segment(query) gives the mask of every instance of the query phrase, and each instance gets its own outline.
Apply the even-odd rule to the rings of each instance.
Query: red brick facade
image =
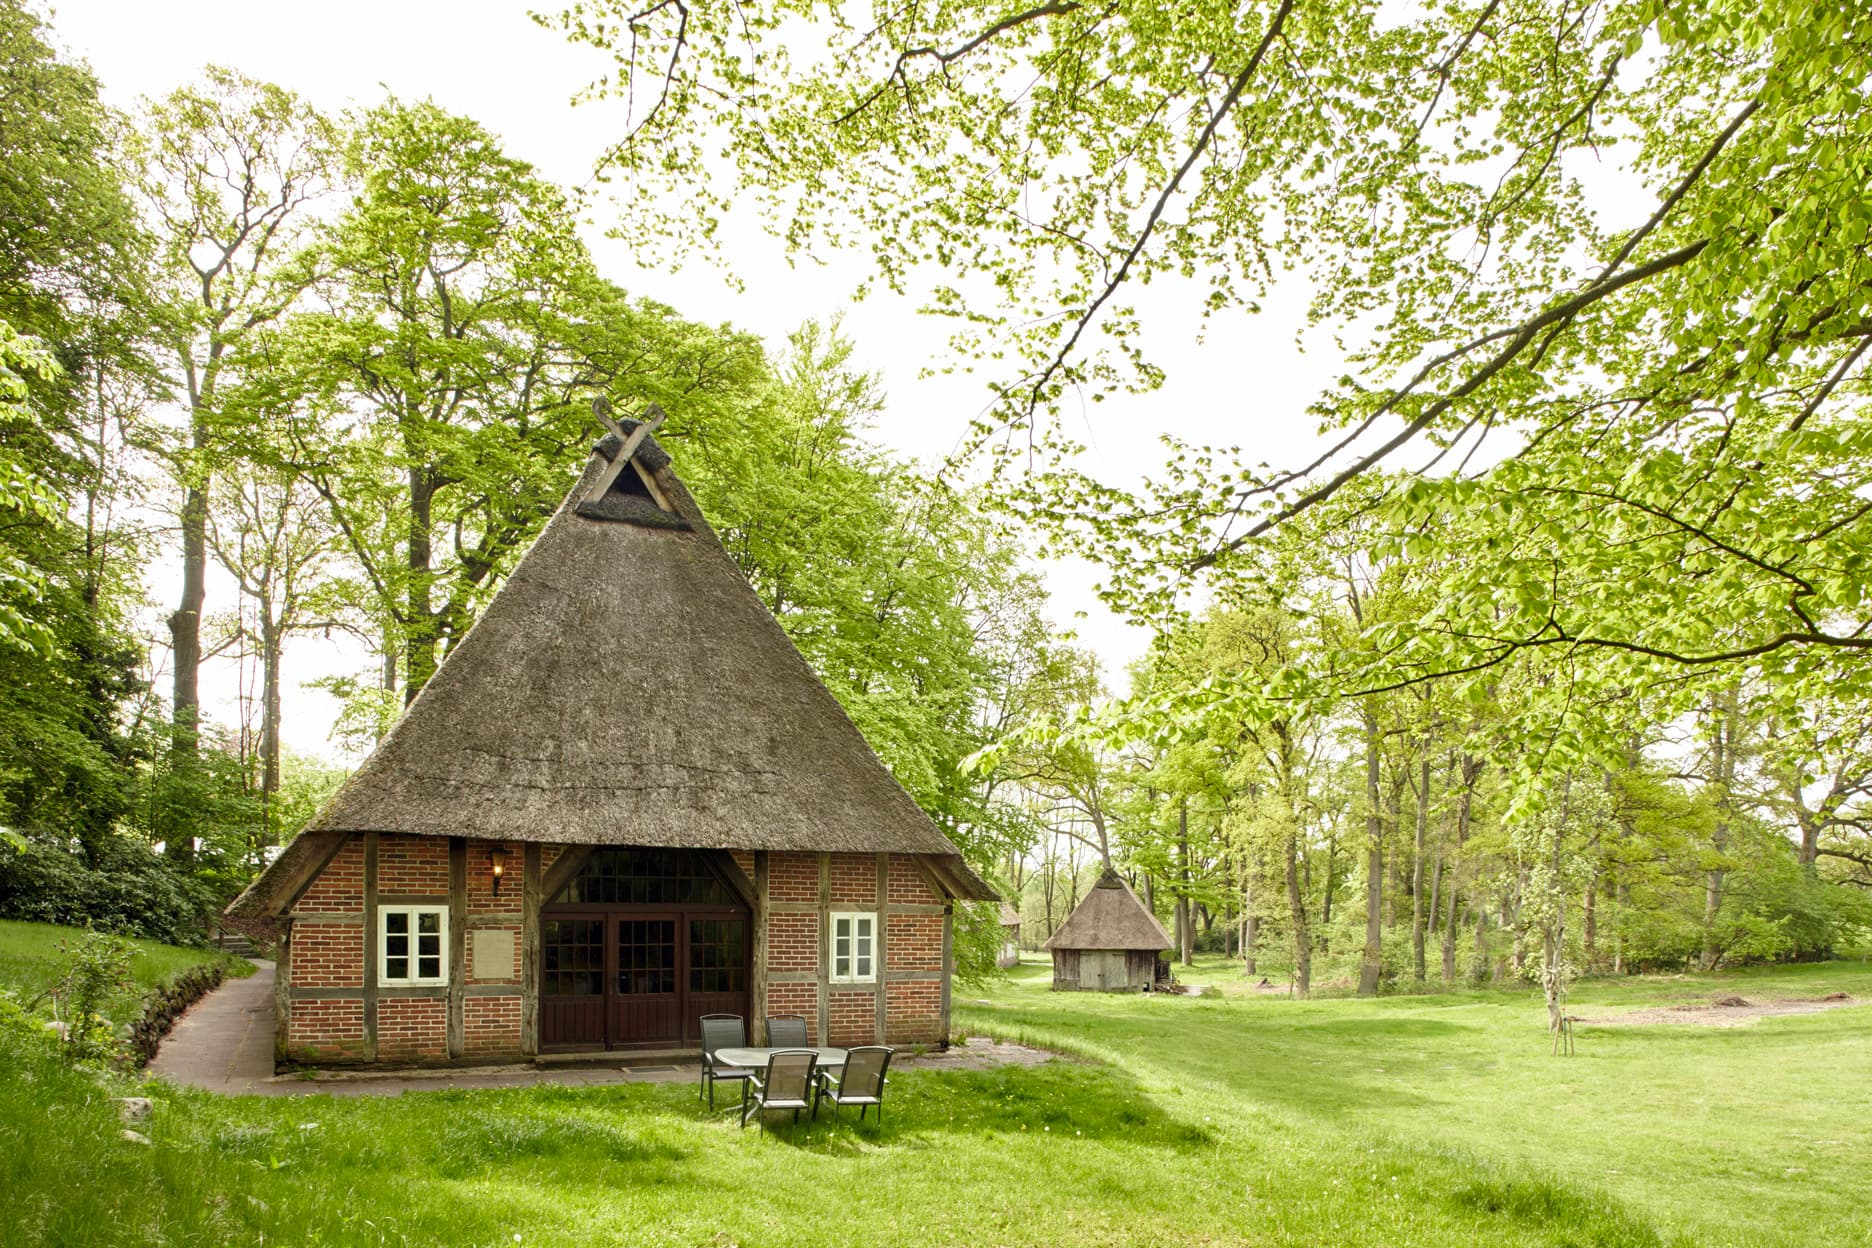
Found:
[[[524,912],[527,846],[505,843],[500,895],[495,895],[490,842],[383,834],[351,837],[312,878],[292,905],[283,956],[284,990],[277,1049],[284,1061],[434,1063],[525,1059],[536,1044],[529,1032],[531,973],[523,963],[530,922]],[[752,1003],[751,1031],[765,1015],[801,1014],[815,1043],[941,1043],[947,1026],[948,901],[913,856],[736,851],[730,855],[742,881],[759,888],[753,976],[766,982],[765,998]],[[450,915],[443,984],[377,984],[377,905],[436,906]],[[837,911],[877,915],[876,979],[866,983],[831,983],[826,916]],[[536,870],[545,873],[566,847],[539,846]]]

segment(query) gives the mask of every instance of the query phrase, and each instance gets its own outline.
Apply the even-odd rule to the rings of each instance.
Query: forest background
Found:
[[[1164,475],[1134,494],[1072,472],[1072,449],[1043,418],[1062,393],[1122,393],[1123,316],[1116,365],[1075,363],[1077,334],[1105,301],[1097,286],[1051,291],[1056,315],[1009,347],[1034,361],[1007,408],[975,426],[982,473],[901,463],[868,436],[885,397],[833,320],[807,321],[781,346],[631,295],[602,274],[573,227],[587,196],[543,179],[475,120],[397,98],[327,117],[287,90],[220,69],[127,115],[111,110],[31,8],[6,0],[1,305],[0,552],[0,911],[188,939],[327,795],[342,773],[284,749],[278,725],[296,639],[340,630],[373,656],[367,669],[325,681],[349,748],[367,748],[463,634],[583,465],[593,396],[670,411],[664,441],[750,581],[907,789],[1020,902],[1031,945],[1060,922],[1098,869],[1120,869],[1173,926],[1181,955],[1220,946],[1300,992],[1533,976],[1555,997],[1571,974],[1823,956],[1866,935],[1872,749],[1856,652],[1863,643],[1857,293],[1811,310],[1770,377],[1726,375],[1706,393],[1636,394],[1607,358],[1584,386],[1579,358],[1614,329],[1658,354],[1694,315],[1584,329],[1527,294],[1577,253],[1543,251],[1504,282],[1538,308],[1507,335],[1486,329],[1499,305],[1447,303],[1456,279],[1416,250],[1383,257],[1428,285],[1382,290],[1348,267],[1325,285],[1349,306],[1404,308],[1366,367],[1393,370],[1434,352],[1404,314],[1444,297],[1444,331],[1539,350],[1544,360],[1430,387],[1342,385],[1321,416],[1360,433],[1393,419],[1447,450],[1499,423],[1534,450],[1403,471],[1370,454],[1339,475],[1262,478],[1226,449],[1171,446]],[[948,85],[899,73],[859,102],[881,118],[845,151],[781,150],[736,136],[751,185],[801,187],[813,213],[859,185],[880,214],[906,199],[873,181],[813,196],[924,121],[915,93]],[[1158,645],[1128,673],[1112,674],[1048,624],[1039,561],[1066,550],[1102,561],[1112,604],[1152,628]],[[1536,177],[1503,185],[1583,249],[1603,245],[1605,298],[1666,272],[1674,220],[1600,238]],[[735,93],[686,93],[633,127],[609,159],[624,174],[697,159],[686,139],[722,125],[697,102]],[[235,723],[202,715],[202,663],[233,653],[251,680]],[[1283,5],[1218,33],[1247,49],[1296,32]],[[1808,299],[1819,275],[1854,293],[1856,260],[1821,251],[1816,273],[1772,276]],[[666,83],[724,70],[734,52],[689,34],[708,54],[670,62]],[[1851,148],[1829,131],[1830,148],[1783,146],[1772,158],[1833,171]],[[1701,162],[1694,125],[1655,164],[1707,171],[1735,131]],[[1172,248],[1169,263],[1214,263],[1219,300],[1236,298],[1228,256]],[[1794,196],[1827,241],[1865,221]],[[807,73],[775,107],[825,110],[825,83]],[[987,966],[997,921],[977,914],[966,946],[971,970]],[[1046,6],[994,35],[1080,21],[1078,6]],[[566,17],[568,34],[606,46],[601,4]],[[1610,18],[1573,57],[1628,42]],[[968,27],[887,31],[901,48]],[[937,217],[928,248],[980,225]],[[1781,108],[1825,113],[1825,86],[1813,90]],[[1458,407],[1501,379],[1486,417]],[[1417,208],[1458,216],[1426,181]],[[1652,38],[1703,46],[1651,15]],[[239,592],[210,602],[211,565]],[[1668,423],[1633,429],[1634,413],[1667,408]],[[939,121],[974,142],[966,108]],[[697,214],[660,234],[679,250]],[[1113,132],[1151,133],[1120,109]],[[1178,239],[1208,237],[1192,212]]]

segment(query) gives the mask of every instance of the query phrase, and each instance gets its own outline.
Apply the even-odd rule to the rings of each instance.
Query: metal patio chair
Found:
[[[777,1048],[810,1048],[810,1041],[807,1022],[803,1016],[793,1015],[770,1016],[766,1020],[766,1047]]]
[[[705,1094],[711,1111],[715,1108],[714,1086],[717,1081],[740,1081],[744,1083],[754,1076],[751,1068],[724,1066],[715,1059],[716,1050],[727,1047],[746,1047],[745,1021],[738,1015],[712,1014],[701,1016],[701,1079],[699,1085],[699,1097]]]
[[[763,1132],[765,1128],[764,1110],[792,1110],[795,1124],[802,1109],[813,1109],[816,1118],[816,1102],[813,1098],[816,1079],[817,1054],[809,1049],[784,1049],[774,1052],[769,1058],[764,1073],[754,1073],[744,1085],[744,1100],[741,1123],[743,1129],[750,1117],[760,1117]]]
[[[886,1075],[894,1050],[884,1046],[862,1046],[849,1049],[843,1069],[837,1076],[825,1069],[819,1070],[815,1104],[815,1119],[818,1101],[829,1100],[834,1104],[834,1117],[836,1122],[839,1109],[845,1105],[858,1105],[862,1122],[867,1108],[874,1106],[878,1109],[878,1121],[881,1125],[883,1095],[886,1084]]]

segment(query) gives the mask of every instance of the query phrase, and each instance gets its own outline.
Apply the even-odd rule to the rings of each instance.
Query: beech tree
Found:
[[[172,771],[186,779],[199,747],[199,679],[209,546],[209,511],[214,478],[226,461],[229,417],[222,403],[236,357],[253,336],[284,314],[300,293],[301,279],[287,265],[308,222],[310,205],[329,189],[335,134],[329,122],[290,91],[212,66],[200,82],[145,105],[130,132],[126,150],[155,247],[149,289],[152,336],[185,415],[184,428],[166,456],[181,495],[178,515],[182,574],[178,603],[167,622],[171,644]],[[181,850],[194,834],[182,827],[172,839]]]
[[[560,499],[599,433],[589,413],[591,396],[605,393],[624,406],[660,399],[679,409],[718,400],[759,378],[759,350],[746,338],[685,324],[666,308],[634,301],[598,276],[574,230],[575,208],[567,194],[506,153],[485,127],[434,106],[391,101],[359,118],[344,157],[355,191],[350,204],[300,260],[311,277],[306,306],[258,349],[271,361],[272,406],[293,413],[293,466],[319,492],[361,578],[367,611],[400,663],[404,701],[414,697]]]

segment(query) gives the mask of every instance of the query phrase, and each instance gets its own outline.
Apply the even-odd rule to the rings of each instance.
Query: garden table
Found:
[[[715,1060],[719,1065],[764,1070],[772,1054],[783,1051],[796,1051],[803,1048],[818,1054],[819,1069],[843,1069],[847,1056],[847,1049],[826,1046],[799,1046],[753,1047],[724,1046],[715,1051]]]

